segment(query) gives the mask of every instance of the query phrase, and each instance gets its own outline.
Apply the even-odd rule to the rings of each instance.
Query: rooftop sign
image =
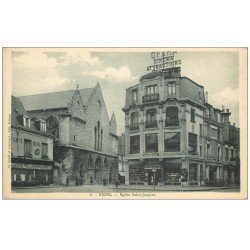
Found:
[[[151,52],[151,57],[154,63],[155,64],[147,67],[147,71],[151,71],[158,70],[166,69],[168,68],[177,66],[181,64],[181,60],[175,60],[175,55],[178,53],[175,51],[169,51],[165,52]]]

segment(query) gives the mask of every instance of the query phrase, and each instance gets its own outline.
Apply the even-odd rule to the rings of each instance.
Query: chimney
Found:
[[[208,92],[206,90],[205,95],[205,102],[208,103]]]

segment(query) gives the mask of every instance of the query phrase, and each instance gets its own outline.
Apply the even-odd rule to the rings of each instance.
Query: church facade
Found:
[[[37,117],[46,121],[48,130],[54,135],[54,157],[55,165],[53,171],[53,183],[65,184],[67,179],[71,185],[78,185],[90,183],[91,179],[95,183],[102,183],[105,178],[108,182],[112,182],[117,178],[118,170],[118,162],[117,155],[118,147],[117,126],[114,112],[110,120],[108,115],[101,89],[99,83],[93,88],[79,89],[67,91],[50,93],[20,97],[23,104],[29,115]]]

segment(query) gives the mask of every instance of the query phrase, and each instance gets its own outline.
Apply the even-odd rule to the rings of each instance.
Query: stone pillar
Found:
[[[234,169],[231,173],[231,182],[234,183],[235,181],[235,173]]]
[[[216,170],[216,178],[219,179],[220,179],[220,167],[218,166]]]

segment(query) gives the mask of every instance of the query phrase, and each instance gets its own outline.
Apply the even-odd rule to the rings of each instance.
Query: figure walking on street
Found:
[[[93,185],[93,177],[91,176],[90,180],[90,184]]]

